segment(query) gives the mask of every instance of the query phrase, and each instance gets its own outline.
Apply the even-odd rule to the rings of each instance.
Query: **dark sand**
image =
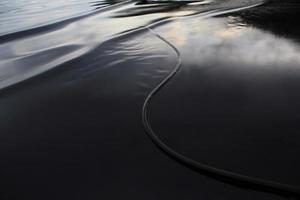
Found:
[[[0,171],[1,199],[169,199],[286,199],[280,196],[234,186],[188,169],[171,159],[153,145],[145,133],[141,119],[141,108],[146,96],[172,69],[176,62],[176,55],[173,50],[158,38],[144,29],[118,36],[118,34],[167,17],[182,16],[215,9],[219,6],[226,9],[249,5],[255,1],[237,6],[235,0],[228,3],[197,6],[167,4],[157,10],[142,4],[134,6],[130,4],[105,13],[100,13],[49,29],[40,29],[35,33],[22,38],[12,35],[1,38],[1,67],[0,120]],[[156,131],[165,142],[178,151],[194,159],[225,169],[253,176],[296,185],[300,185],[300,161],[297,155],[300,151],[299,123],[300,51],[297,22],[290,19],[298,17],[296,0],[282,6],[282,1],[273,1],[259,7],[207,19],[197,16],[184,19],[179,18],[152,28],[159,34],[174,44],[180,51],[183,62],[181,70],[168,85],[155,96],[151,109],[151,120]]]

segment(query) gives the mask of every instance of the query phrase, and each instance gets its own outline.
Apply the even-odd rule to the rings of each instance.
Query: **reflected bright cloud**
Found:
[[[241,19],[230,17],[225,18],[217,18],[205,20],[194,19],[184,20],[184,23],[176,22],[161,28],[157,31],[167,38],[171,38],[182,51],[188,58],[185,62],[195,65],[201,66],[201,63],[208,63],[212,61],[216,62],[232,64],[237,64],[241,67],[244,66],[261,67],[263,66],[272,68],[276,66],[282,68],[294,67],[299,68],[300,66],[300,48],[299,44],[286,38],[277,36],[271,33],[249,26],[241,21]]]

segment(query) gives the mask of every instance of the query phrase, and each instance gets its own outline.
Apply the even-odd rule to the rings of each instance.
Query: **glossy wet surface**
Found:
[[[300,148],[298,129],[300,98],[299,92],[300,71],[299,64],[300,46],[292,41],[283,37],[275,36],[267,32],[251,27],[247,27],[246,22],[241,22],[240,18],[229,15],[225,18],[184,20],[171,23],[156,31],[174,43],[180,50],[183,61],[182,70],[172,81],[156,98],[156,103],[153,107],[153,120],[157,125],[155,130],[164,138],[165,142],[185,155],[221,168],[249,175],[292,184],[299,185],[299,172],[300,162],[296,155]],[[188,30],[188,32],[172,32],[172,30]]]
[[[30,29],[25,32],[6,35],[0,38],[0,134],[0,194],[2,199],[196,199],[286,199],[276,195],[236,187],[193,171],[172,160],[156,147],[145,134],[141,119],[141,109],[146,96],[174,67],[178,58],[173,49],[143,26],[147,26],[178,48],[182,61],[181,70],[154,98],[150,113],[155,131],[168,145],[187,156],[202,162],[231,171],[299,186],[299,158],[300,144],[298,119],[300,74],[299,67],[300,48],[297,36],[298,30],[296,21],[290,21],[297,16],[298,3],[294,1],[287,3],[272,1],[259,6],[260,1],[222,1],[146,3],[124,2],[103,11],[97,11],[76,19]],[[278,21],[267,20],[272,17]]]
[[[94,10],[101,9],[109,5],[112,5],[119,2],[118,1],[110,0],[107,1],[103,0],[62,0],[49,1],[43,0],[2,0],[0,3],[0,35],[3,35],[20,31],[35,27],[43,26],[44,25],[57,22],[81,15],[86,14]]]

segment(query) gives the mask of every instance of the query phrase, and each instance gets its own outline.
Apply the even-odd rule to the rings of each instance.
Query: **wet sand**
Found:
[[[299,63],[300,47],[295,38],[297,34],[293,32],[283,34],[278,24],[260,20],[267,19],[265,10],[275,5],[267,3],[255,8],[208,18],[203,15],[197,15],[186,18],[178,17],[220,8],[228,10],[231,4],[210,4],[194,8],[186,5],[166,5],[166,10],[151,11],[146,5],[140,4],[136,8],[130,3],[104,13],[99,13],[65,25],[22,38],[1,41],[2,88],[0,95],[0,157],[1,187],[0,194],[2,199],[193,199],[286,199],[278,195],[237,187],[193,171],[172,160],[156,147],[146,135],[141,120],[141,109],[146,96],[173,68],[176,63],[176,54],[169,46],[146,29],[132,30],[166,18],[173,19],[151,28],[176,46],[180,52],[182,60],[181,71],[155,96],[151,109],[151,121],[157,133],[168,145],[187,156],[214,166],[241,173],[299,186],[299,160],[297,156],[300,146],[298,130],[299,85]],[[284,22],[290,18],[279,17]],[[292,11],[288,11],[292,15],[297,15]],[[296,28],[288,27],[296,32]],[[244,6],[252,3],[246,2]]]

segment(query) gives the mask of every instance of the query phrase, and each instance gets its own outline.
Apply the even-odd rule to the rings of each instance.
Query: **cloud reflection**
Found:
[[[198,19],[177,21],[159,29],[158,31],[166,37],[171,39],[181,49],[183,54],[187,57],[186,62],[193,65],[201,66],[201,63],[217,62],[224,63],[238,64],[240,67],[244,65],[256,67],[267,66],[271,68],[275,66],[281,68],[294,67],[298,68],[300,61],[300,46],[293,41],[286,38],[277,36],[271,33],[249,26],[238,18],[229,16],[224,18],[205,19],[205,20]]]

